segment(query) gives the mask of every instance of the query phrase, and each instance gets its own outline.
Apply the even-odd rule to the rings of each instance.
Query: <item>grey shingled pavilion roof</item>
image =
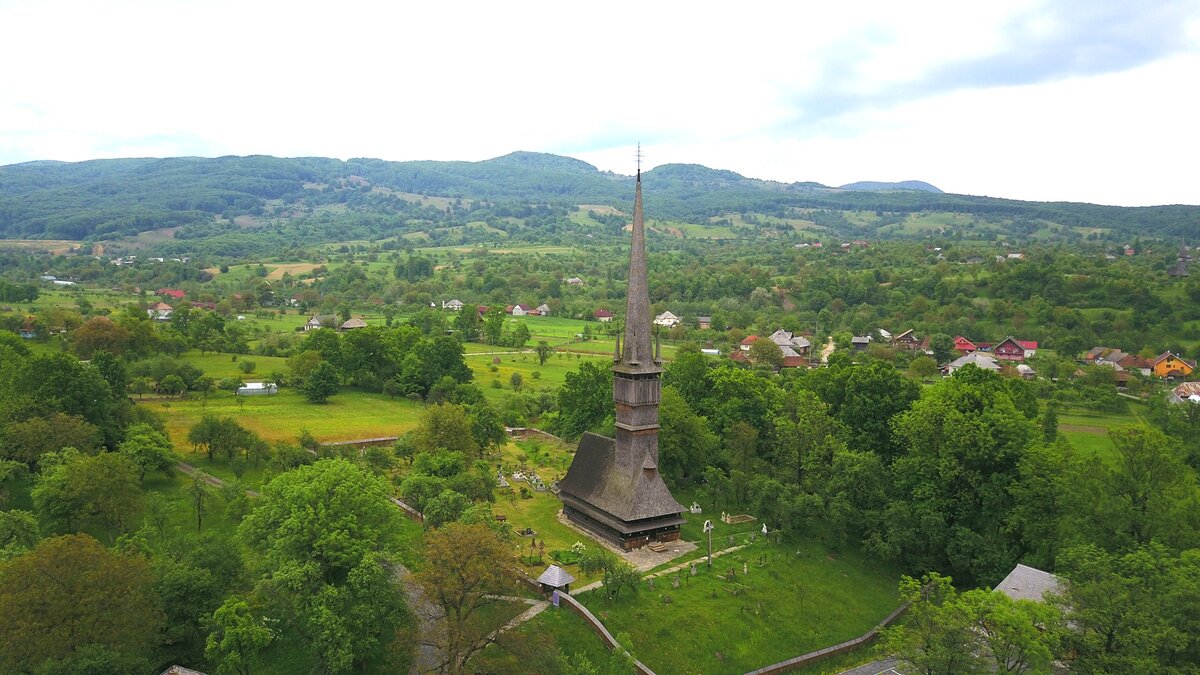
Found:
[[[537,582],[551,587],[560,588],[564,587],[575,581],[575,577],[556,565],[551,565],[538,577]]]
[[[1058,577],[1050,573],[1020,564],[1015,567],[994,589],[1014,599],[1024,599],[1038,601],[1043,601],[1048,593],[1057,593],[1062,591],[1062,582]]]

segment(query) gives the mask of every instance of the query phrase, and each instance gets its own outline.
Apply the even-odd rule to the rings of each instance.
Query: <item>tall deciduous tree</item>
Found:
[[[300,384],[299,388],[307,400],[313,403],[324,403],[337,392],[340,382],[339,370],[324,360],[313,368]]]
[[[5,458],[22,462],[31,467],[36,468],[40,457],[46,453],[58,451],[66,447],[72,447],[84,453],[94,453],[101,445],[102,439],[98,429],[81,417],[56,412],[49,415],[34,417],[7,425],[0,441],[0,451]]]
[[[705,419],[692,411],[679,393],[671,385],[662,388],[662,399],[660,408],[659,467],[665,477],[675,483],[700,480],[706,467],[719,463],[720,440],[710,430]]]
[[[446,659],[441,670],[452,673],[464,672],[470,657],[488,644],[490,630],[475,620],[481,609],[492,601],[491,596],[508,593],[514,582],[508,566],[511,555],[509,547],[487,526],[451,523],[430,533],[426,537],[426,565],[414,575],[414,581],[422,587],[429,598],[439,606],[445,616],[440,642]]]
[[[534,350],[538,357],[539,361],[539,365],[544,365],[546,361],[554,352],[554,348],[545,340],[540,340],[534,349]]]
[[[406,610],[396,582],[388,567],[388,556],[396,551],[400,512],[388,502],[388,487],[382,479],[343,459],[328,459],[281,474],[266,485],[258,507],[240,524],[239,537],[260,556],[261,575],[255,592],[275,608],[288,624],[302,635],[320,669],[334,672],[349,669],[380,645]]]
[[[1003,386],[993,386],[1000,376],[991,373],[979,380],[953,377],[930,387],[922,399],[894,420],[897,441],[908,451],[893,462],[893,500],[888,509],[882,537],[893,547],[880,552],[895,554],[916,568],[950,570],[961,579],[977,582],[1001,578],[1012,566],[1016,549],[1014,537],[1002,524],[1014,506],[1012,491],[1019,479],[1019,463],[1039,435],[1035,424],[1016,409]]]
[[[553,424],[554,431],[567,439],[575,439],[590,428],[598,425],[607,417],[613,414],[612,393],[612,372],[596,362],[584,361],[577,370],[566,374],[564,382],[558,393],[558,412]]]
[[[474,435],[472,422],[465,407],[453,404],[446,403],[426,407],[418,426],[413,433],[413,440],[418,452],[433,452],[439,449],[460,452],[468,456],[477,456],[480,450],[480,446]]]
[[[505,314],[504,308],[497,306],[493,306],[487,310],[483,317],[482,332],[488,344],[498,345],[502,337]]]
[[[275,633],[262,618],[254,615],[245,599],[231,595],[212,615],[213,630],[206,640],[205,655],[217,664],[217,672],[223,674],[251,675],[253,668],[260,662],[262,653],[275,638]]]
[[[147,471],[158,471],[169,477],[174,476],[176,460],[170,441],[166,436],[147,424],[130,425],[126,432],[126,437],[119,447],[119,452],[134,462],[139,467],[139,479],[144,481]]]
[[[61,524],[69,532],[82,525],[93,524],[121,531],[131,524],[141,509],[143,498],[136,465],[126,457],[116,453],[105,453],[95,456],[83,455],[70,447],[61,452],[44,455],[42,471],[32,491],[35,508],[46,517]]]
[[[121,655],[128,666],[153,652],[164,620],[153,588],[153,577],[148,562],[140,556],[119,554],[106,549],[89,535],[66,535],[45,540],[35,548],[0,567],[0,670],[7,672],[34,672],[50,660],[62,667],[81,652],[98,648]]]

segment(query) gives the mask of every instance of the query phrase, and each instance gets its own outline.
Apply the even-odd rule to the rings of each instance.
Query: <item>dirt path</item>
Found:
[[[1082,433],[1100,435],[1106,435],[1109,431],[1107,428],[1098,426],[1078,425],[1070,424],[1060,424],[1057,428],[1061,431],[1077,433]]]
[[[831,355],[835,348],[834,342],[831,336],[821,350],[821,363],[827,363],[830,355]]]
[[[438,645],[443,626],[444,614],[439,606],[428,598],[421,587],[412,580],[412,573],[402,564],[397,563],[396,577],[401,582],[411,610],[418,621],[418,638],[413,660],[410,670],[410,675],[415,675],[437,671],[443,664],[445,660],[442,650]]]
[[[182,473],[191,476],[197,473],[203,473],[197,468],[183,461],[179,461],[176,466]],[[221,479],[206,473],[205,472],[203,480],[207,483],[215,487],[222,488],[228,484]],[[246,494],[256,498],[260,496],[259,492],[253,490],[245,489]]]

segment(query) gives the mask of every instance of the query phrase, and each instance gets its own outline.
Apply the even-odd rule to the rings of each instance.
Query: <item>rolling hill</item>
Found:
[[[434,161],[395,162],[373,159],[285,158],[250,156],[111,159],[72,163],[41,161],[0,167],[0,238],[110,240],[165,228],[179,228],[175,238],[199,239],[258,225],[295,221],[337,230],[330,222],[350,223],[372,236],[396,230],[460,226],[477,220],[509,231],[501,221],[536,227],[567,221],[566,213],[582,203],[623,207],[630,201],[634,178],[603,171],[581,160],[541,153],[517,152],[480,162]],[[750,220],[799,218],[820,223],[827,232],[858,236],[921,236],[929,231],[904,225],[931,213],[952,214],[940,231],[964,229],[1015,238],[1048,232],[1055,236],[1086,232],[1110,237],[1195,235],[1200,223],[1200,206],[1119,207],[1059,202],[1031,202],[949,194],[919,180],[896,183],[860,182],[834,188],[811,182],[778,183],[693,164],[667,164],[644,173],[647,212],[663,219],[706,227],[715,220],[744,215]]]

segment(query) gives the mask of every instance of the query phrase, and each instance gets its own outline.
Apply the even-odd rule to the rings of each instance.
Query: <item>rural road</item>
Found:
[[[830,355],[835,350],[835,345],[832,337],[831,336],[821,350],[821,363],[827,363]]]

